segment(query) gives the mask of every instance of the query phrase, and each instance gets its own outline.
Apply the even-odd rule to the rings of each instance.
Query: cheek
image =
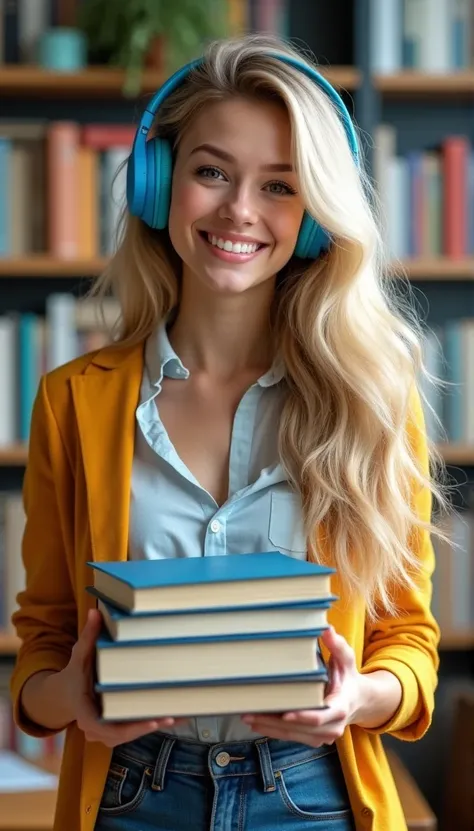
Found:
[[[205,189],[188,182],[179,184],[173,187],[171,201],[170,218],[172,214],[178,216],[182,224],[184,219],[189,225],[198,220],[205,215],[209,207],[211,201]]]
[[[275,239],[282,245],[286,247],[294,247],[296,243],[297,238],[303,216],[303,210],[288,210],[275,215],[273,223],[273,231]]]

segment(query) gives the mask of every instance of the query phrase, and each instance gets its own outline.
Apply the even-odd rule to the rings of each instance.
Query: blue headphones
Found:
[[[130,213],[140,218],[152,228],[163,229],[167,227],[171,194],[172,168],[172,151],[170,142],[166,139],[155,137],[147,141],[147,135],[162,101],[184,80],[191,70],[202,62],[202,57],[186,65],[173,74],[155,94],[143,114],[135,136],[127,170],[127,202]],[[342,99],[330,83],[310,66],[291,57],[271,54],[279,60],[295,67],[312,79],[326,92],[338,109],[355,161],[359,164],[359,157],[357,136],[349,113]],[[330,238],[328,233],[305,211],[300,228],[294,253],[296,257],[314,259],[329,248]]]

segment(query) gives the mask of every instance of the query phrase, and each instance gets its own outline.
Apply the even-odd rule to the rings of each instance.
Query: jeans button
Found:
[[[230,756],[227,752],[223,751],[224,752],[219,752],[216,757],[215,760],[218,766],[223,767],[227,766],[228,765],[230,760]]]

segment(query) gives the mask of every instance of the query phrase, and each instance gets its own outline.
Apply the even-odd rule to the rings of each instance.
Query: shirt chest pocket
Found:
[[[307,554],[306,536],[304,530],[300,496],[290,493],[272,492],[271,499],[268,536],[271,543],[276,549],[297,555]]]

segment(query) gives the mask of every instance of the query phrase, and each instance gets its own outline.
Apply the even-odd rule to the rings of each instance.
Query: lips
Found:
[[[235,242],[230,239],[200,231],[199,235],[206,245],[207,248],[216,258],[229,262],[241,263],[246,262],[260,254],[267,246],[266,244],[245,242],[236,240]],[[236,250],[244,244],[244,251]],[[217,240],[220,240],[220,245],[216,245]]]

